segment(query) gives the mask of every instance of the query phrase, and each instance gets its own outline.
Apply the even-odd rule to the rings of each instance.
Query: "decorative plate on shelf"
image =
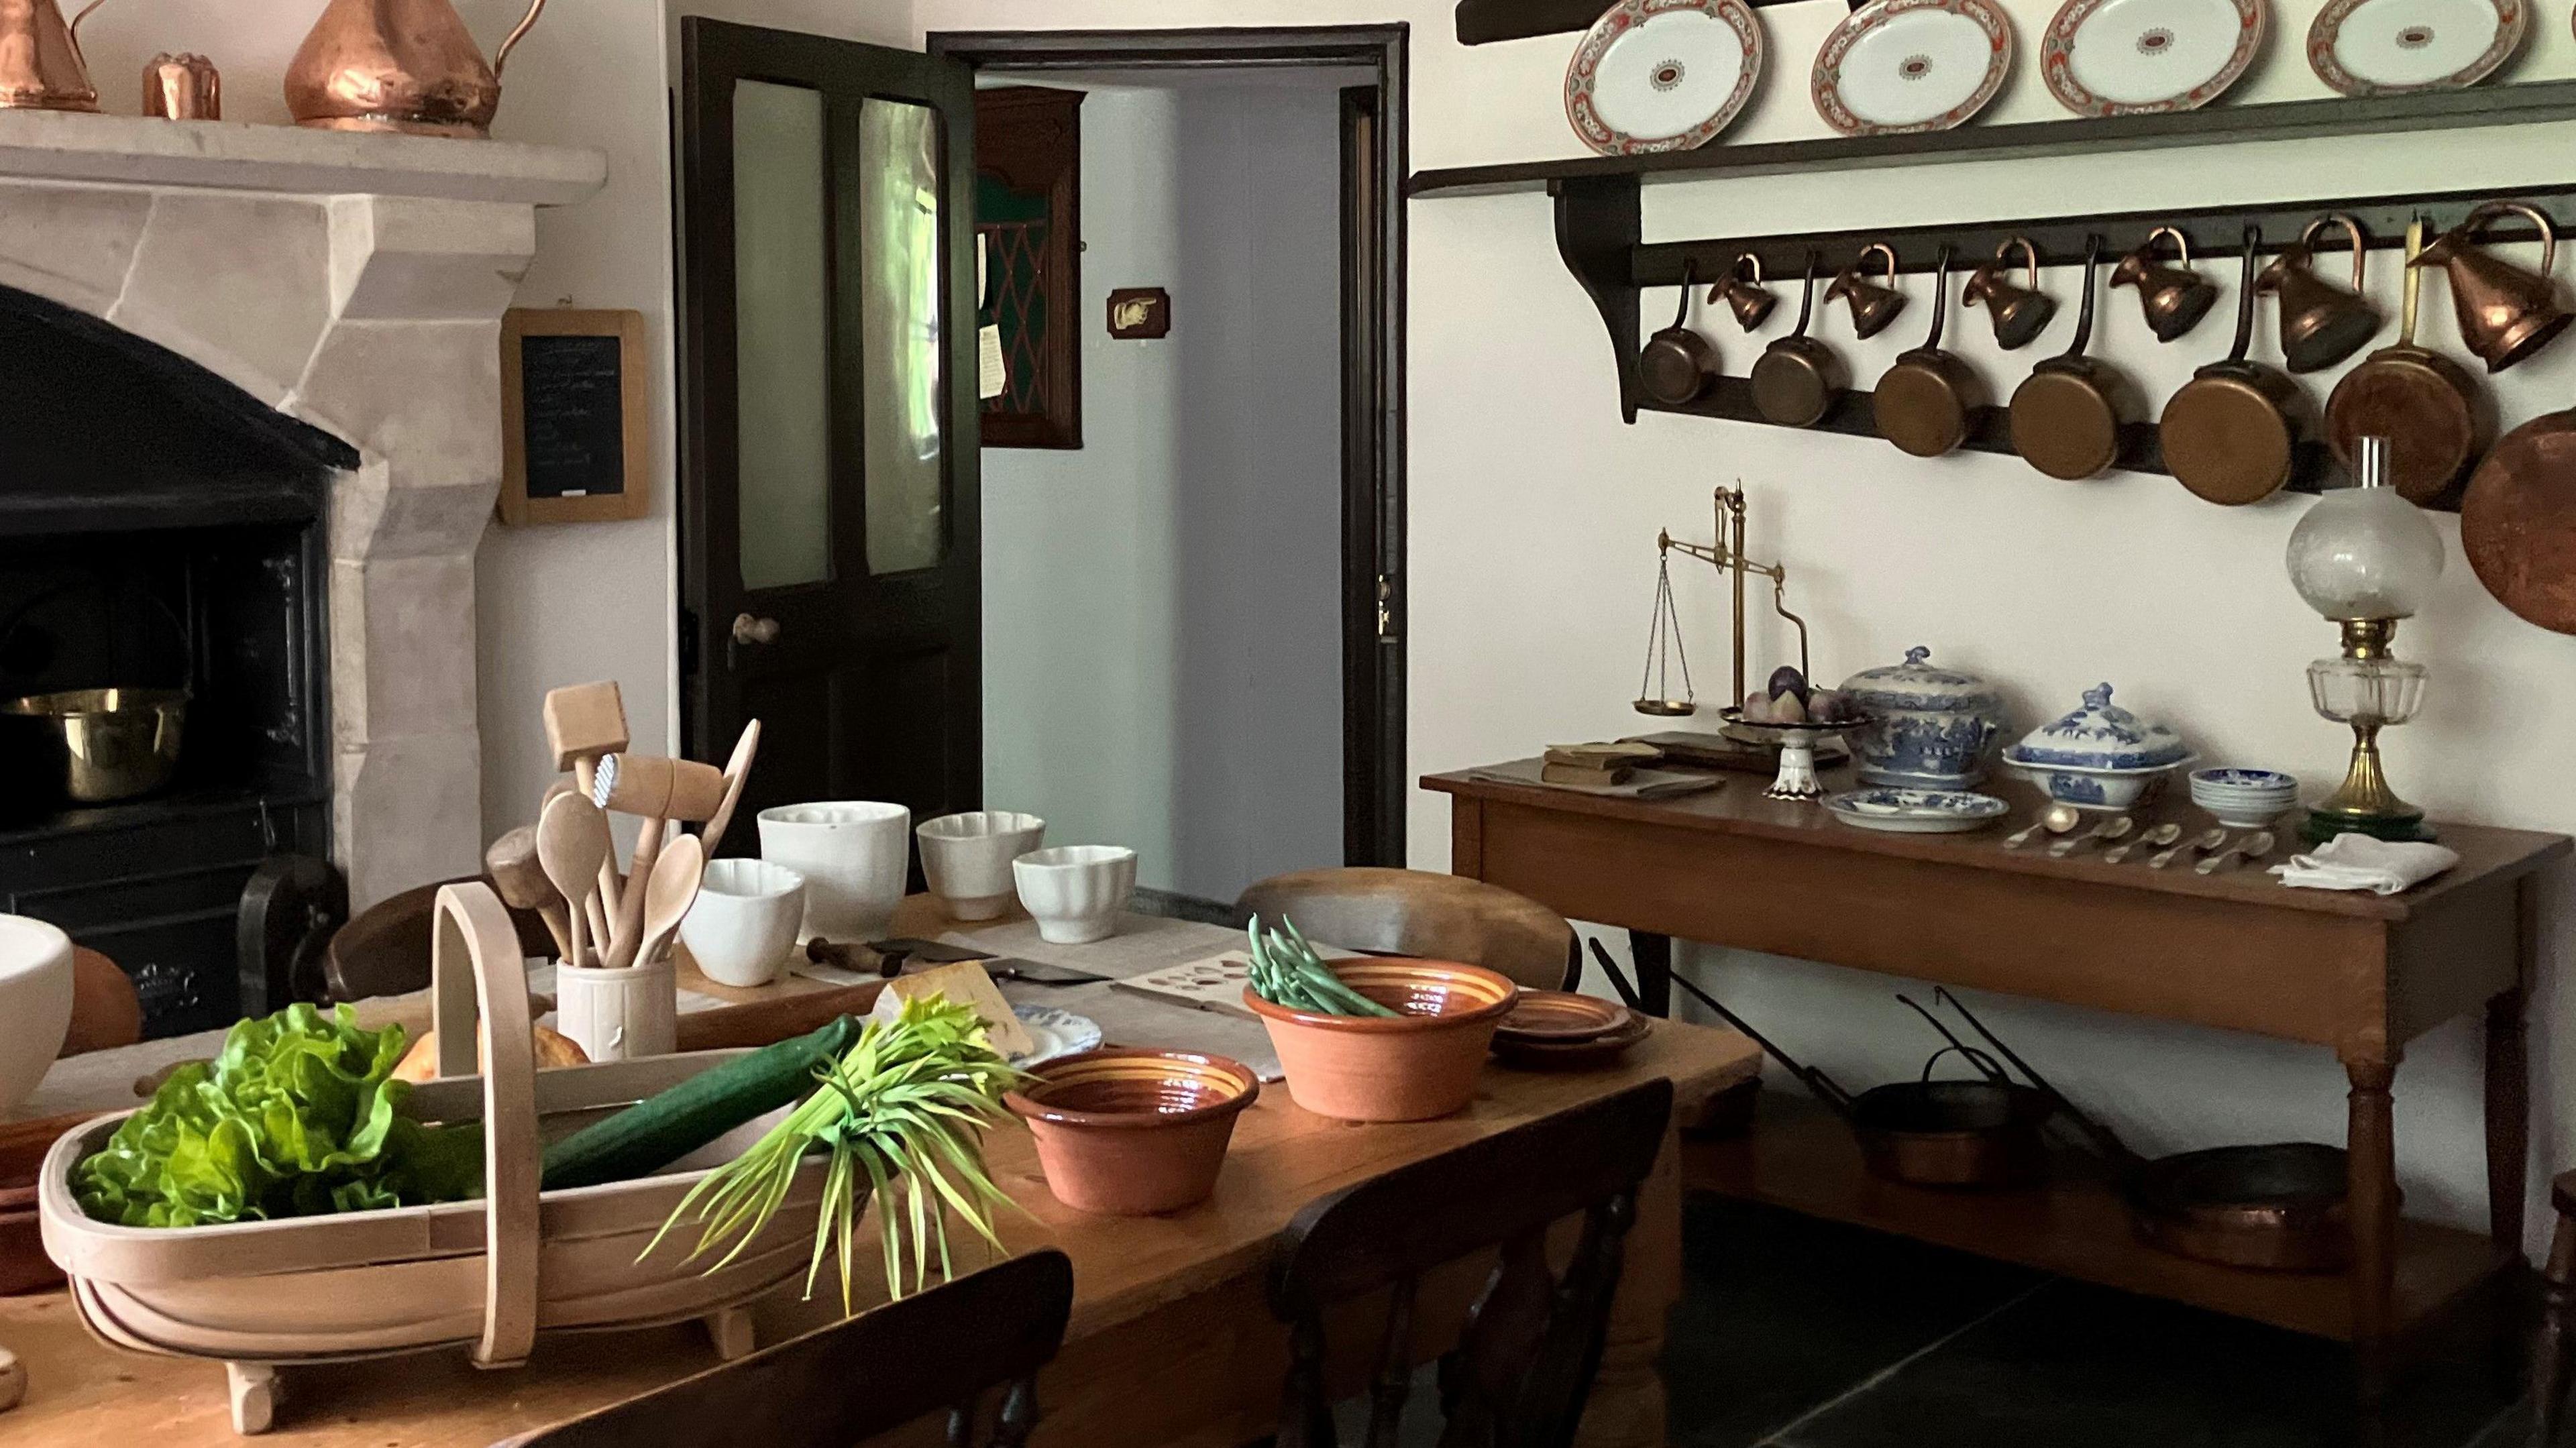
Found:
[[[1017,1003],[1012,1011],[1033,1038],[1033,1049],[1028,1054],[1013,1058],[1011,1064],[1024,1068],[1099,1047],[1103,1040],[1102,1028],[1092,1019],[1054,1007]]]
[[[1936,791],[1897,787],[1873,787],[1831,795],[1824,802],[1826,809],[1842,822],[1854,827],[1892,833],[1948,833],[1974,830],[2006,814],[2010,806],[2002,799],[1981,793],[1958,791]]]
[[[2465,88],[2486,79],[2517,51],[2531,24],[2531,0],[2330,0],[2308,30],[2306,49],[2311,70],[2337,91],[2350,96],[2377,96]]]
[[[1603,155],[1634,155],[1696,148],[1715,137],[1738,115],[1751,96],[1763,68],[1765,48],[1762,26],[1745,0],[1618,0],[1592,24],[1569,60],[1564,83],[1565,110],[1571,127],[1592,150]]]
[[[1950,130],[1970,119],[1994,98],[2010,71],[2014,50],[2013,28],[2003,11],[1988,0],[1872,0],[1838,24],[1817,54],[1811,76],[1811,97],[1819,115],[1840,134],[1856,136]]]
[[[2264,0],[2068,0],[2055,15],[2044,38],[2040,70],[2052,94],[2074,115],[2095,117],[2195,110],[2232,86],[2250,65],[2268,27]]]

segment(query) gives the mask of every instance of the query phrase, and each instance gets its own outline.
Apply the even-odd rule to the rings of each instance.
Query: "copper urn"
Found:
[[[298,124],[320,128],[485,138],[501,97],[500,73],[507,56],[538,19],[546,0],[536,0],[487,62],[449,0],[331,0],[288,68],[284,83],[288,108]],[[0,0],[1,8],[23,0]]]
[[[67,25],[55,0],[0,0],[0,108],[26,108],[94,112],[100,109],[77,38],[77,25],[105,0],[93,0]]]

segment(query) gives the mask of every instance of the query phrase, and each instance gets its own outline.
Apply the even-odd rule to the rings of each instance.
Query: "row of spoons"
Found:
[[[2016,851],[2044,832],[2061,836],[2047,846],[2050,858],[2065,859],[2092,845],[2103,845],[2102,862],[2116,866],[2141,849],[2154,851],[2146,859],[2147,868],[2161,870],[2188,856],[2199,856],[2192,867],[2200,875],[2210,875],[2231,867],[2236,860],[2258,860],[2270,855],[2277,842],[2273,832],[2258,829],[2230,839],[2230,830],[2216,826],[2184,840],[2182,826],[2169,821],[2138,833],[2134,819],[2124,815],[2103,822],[2083,834],[2072,833],[2082,817],[2070,808],[2059,806],[2046,810],[2038,820],[2007,838],[2002,848]]]

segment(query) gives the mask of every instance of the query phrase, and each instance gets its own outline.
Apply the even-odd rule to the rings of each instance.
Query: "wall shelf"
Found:
[[[1408,181],[1407,196],[1418,197],[1526,192],[1606,179],[1661,182],[1718,179],[1792,171],[1816,173],[1928,162],[2014,159],[2239,142],[2396,133],[2431,128],[2510,125],[2576,120],[2576,80],[2372,98],[2340,97],[2161,114],[1964,127],[1942,132],[1730,145],[1721,141],[1695,150],[1634,157],[1588,157],[1419,171]]]

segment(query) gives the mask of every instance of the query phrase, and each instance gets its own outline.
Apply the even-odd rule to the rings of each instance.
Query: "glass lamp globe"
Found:
[[[2308,605],[2329,620],[2392,619],[2413,617],[2429,601],[2444,566],[2445,550],[2434,524],[2387,482],[2387,443],[2383,437],[2359,438],[2360,486],[2326,493],[2296,525],[2287,546],[2286,563],[2291,581]]]

